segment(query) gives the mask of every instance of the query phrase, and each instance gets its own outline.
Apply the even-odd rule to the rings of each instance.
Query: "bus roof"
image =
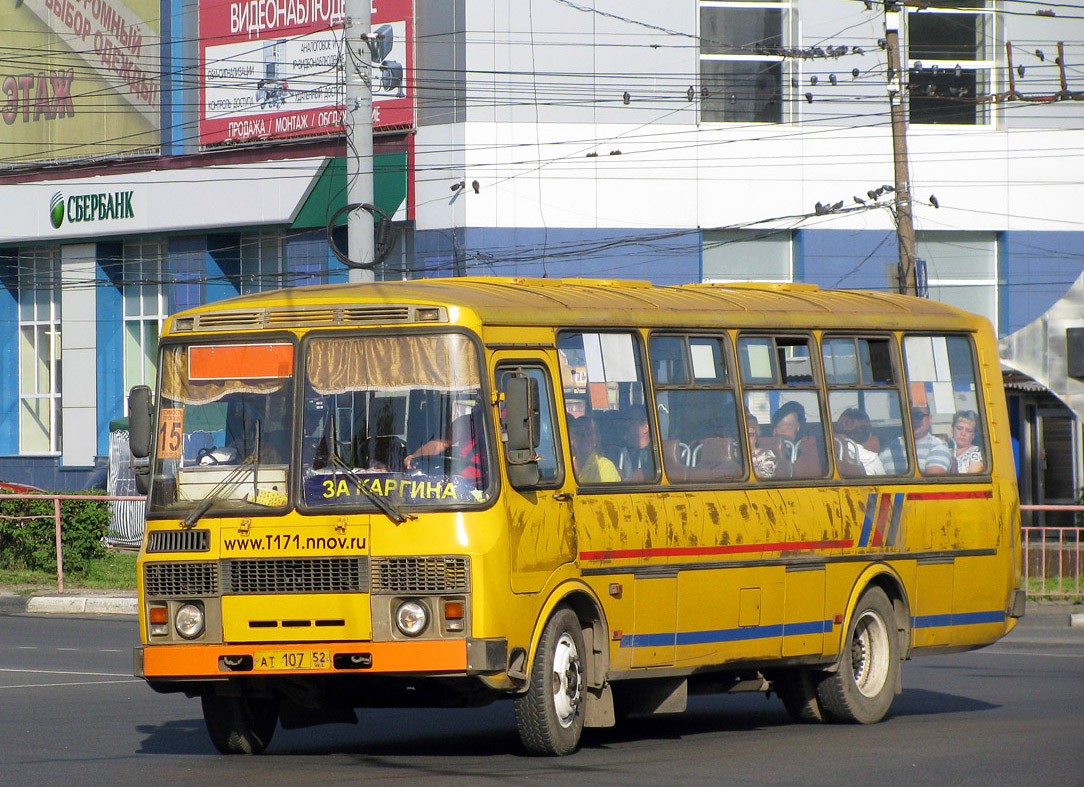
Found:
[[[624,280],[463,277],[420,280],[311,286],[276,290],[219,301],[173,316],[166,332],[269,328],[300,328],[334,325],[370,326],[416,322],[417,306],[454,307],[471,312],[483,325],[519,325],[684,327],[906,329],[973,330],[980,318],[936,301],[893,294],[866,291],[821,289],[814,284],[740,283],[655,286],[648,282]]]

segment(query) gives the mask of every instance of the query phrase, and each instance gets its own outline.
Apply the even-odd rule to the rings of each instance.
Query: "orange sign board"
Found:
[[[292,376],[294,351],[293,344],[232,344],[226,345],[196,346],[189,349],[189,379],[193,381],[233,379],[272,379]]]

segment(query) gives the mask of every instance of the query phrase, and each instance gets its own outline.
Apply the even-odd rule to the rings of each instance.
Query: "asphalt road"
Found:
[[[473,710],[360,711],[361,723],[277,732],[267,753],[259,757],[224,757],[214,752],[204,729],[198,701],[154,692],[131,677],[131,647],[138,638],[133,620],[0,615],[0,784],[33,787],[37,785],[332,785],[361,783],[460,784],[485,782],[621,784],[837,785],[1058,785],[1084,785],[1084,629],[1025,628],[985,651],[915,659],[904,666],[904,690],[887,721],[869,727],[789,724],[779,701],[758,694],[693,698],[685,715],[634,718],[614,730],[590,731],[581,752],[562,759],[533,759],[522,755],[509,702]]]

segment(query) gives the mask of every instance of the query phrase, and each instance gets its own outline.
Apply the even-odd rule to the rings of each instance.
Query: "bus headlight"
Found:
[[[395,614],[395,622],[400,631],[405,635],[413,637],[422,633],[426,628],[428,621],[428,612],[425,606],[417,601],[409,600],[401,603],[398,607]]]
[[[177,632],[186,639],[194,639],[203,633],[205,625],[205,616],[202,607],[193,603],[188,603],[183,605],[177,610],[174,621]]]

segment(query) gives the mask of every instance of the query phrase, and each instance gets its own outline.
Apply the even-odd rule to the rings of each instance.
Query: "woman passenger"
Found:
[[[978,428],[979,420],[977,412],[970,410],[962,410],[955,414],[952,424],[951,444],[955,461],[955,470],[959,473],[983,473],[986,469],[986,463],[979,442]]]

